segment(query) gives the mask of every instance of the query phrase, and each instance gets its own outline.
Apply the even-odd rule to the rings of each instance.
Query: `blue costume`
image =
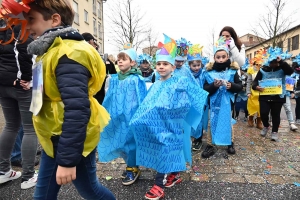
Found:
[[[142,77],[136,74],[130,75],[124,80],[119,80],[118,74],[113,74],[110,80],[109,89],[104,100],[103,105],[110,114],[111,120],[108,126],[106,126],[104,130],[101,134],[100,142],[98,145],[99,160],[103,162],[107,162],[119,157],[122,157],[126,162],[128,166],[136,166],[135,160],[136,154],[136,143],[132,132],[129,128],[129,123],[136,110],[137,110],[147,93],[146,86],[144,81]]]
[[[165,173],[176,172],[186,170],[186,162],[191,162],[191,154],[190,131],[192,126],[195,129],[198,125],[201,118],[208,93],[192,82],[191,83],[187,77],[174,76],[165,81],[156,81],[149,90],[147,96],[134,115],[130,123],[132,130],[134,130],[134,135],[137,142],[137,165],[141,165],[147,167],[152,168],[161,173]]]

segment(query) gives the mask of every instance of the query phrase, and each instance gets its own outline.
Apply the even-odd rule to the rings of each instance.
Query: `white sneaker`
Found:
[[[12,170],[11,168],[7,173],[0,175],[0,184],[16,179],[19,179],[17,178],[21,177],[21,172]]]
[[[291,123],[290,126],[290,130],[294,131],[298,130],[298,127],[293,123]]]
[[[271,139],[272,141],[276,141],[277,143],[278,139],[278,133],[276,132],[272,132],[271,135]]]
[[[297,119],[296,121],[297,122],[295,123],[300,125],[300,119]]]
[[[28,189],[35,186],[37,182],[38,174],[36,173],[35,172],[34,176],[27,181],[23,181],[21,184],[21,189]]]

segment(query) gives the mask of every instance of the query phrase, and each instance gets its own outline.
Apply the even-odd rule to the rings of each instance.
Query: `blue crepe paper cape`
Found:
[[[111,77],[108,91],[104,99],[103,104],[104,108],[110,113],[111,120],[102,133],[98,147],[99,160],[102,162],[107,162],[119,157],[121,157],[124,159],[128,166],[136,166],[136,160],[135,162],[136,152],[136,143],[134,139],[133,133],[129,130],[129,123],[132,117],[138,108],[145,97],[147,93],[146,86],[142,76],[136,75],[131,75],[123,80],[119,80],[117,74],[115,74]]]
[[[212,139],[212,143],[218,145],[231,145],[232,139],[231,141],[232,133],[232,125],[235,121],[231,118],[231,103],[230,101],[234,102],[234,95],[226,89],[226,86],[220,86],[218,90],[214,94],[210,95],[210,123]],[[214,70],[210,71],[206,71],[204,75],[205,79],[209,84],[213,83],[214,79],[221,79],[229,81],[234,83],[234,76],[237,70],[229,69],[223,72],[217,72]]]
[[[192,82],[186,77],[174,76],[165,81],[156,81],[152,86],[148,92],[148,94],[136,112],[131,121],[130,124],[137,142],[137,165],[139,165],[152,168],[161,173],[168,173],[186,170],[186,162],[191,162],[191,152],[190,131],[192,126],[195,130],[202,116],[203,110],[207,97],[208,93]]]

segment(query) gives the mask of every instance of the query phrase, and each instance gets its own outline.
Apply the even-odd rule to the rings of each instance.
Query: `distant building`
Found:
[[[300,28],[300,24],[282,33],[277,36],[278,41],[276,46],[277,46],[283,49],[283,51],[288,51],[288,52],[293,54],[293,58],[294,57],[300,53],[299,42]],[[272,39],[269,39],[250,47],[246,49],[246,56],[250,59],[254,57],[257,50],[261,49],[262,48],[266,48],[270,46],[272,46]]]
[[[74,20],[73,27],[79,30],[80,33],[88,32],[92,34],[96,40],[96,41],[99,46],[99,51],[100,53],[104,53],[104,36],[103,32],[104,28],[103,21],[103,2],[106,2],[106,0],[71,0],[72,5],[75,12],[75,16]]]
[[[149,46],[151,47],[147,47],[142,49],[143,53],[146,53],[152,56],[155,55],[156,52],[159,48],[156,46]]]
[[[246,45],[245,46],[246,51],[247,49],[252,47],[260,43],[265,41],[265,39],[263,38],[261,38],[252,34],[248,33],[249,34],[246,34],[238,38],[241,40],[242,44]]]

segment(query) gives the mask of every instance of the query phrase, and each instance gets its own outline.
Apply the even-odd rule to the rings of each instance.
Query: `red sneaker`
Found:
[[[145,194],[145,198],[151,200],[159,200],[159,199],[164,197],[164,190],[160,187],[156,185],[155,185],[149,190],[151,191],[149,191]]]
[[[167,184],[166,182],[165,187],[170,187],[174,186],[174,185],[179,183],[183,181],[182,180],[180,177],[180,173],[176,174],[178,175],[170,174],[167,176]]]

